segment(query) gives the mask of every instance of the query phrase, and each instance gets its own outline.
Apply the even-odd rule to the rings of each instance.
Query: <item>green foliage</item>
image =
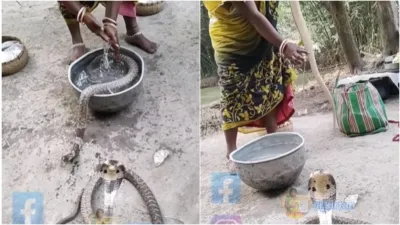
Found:
[[[322,67],[346,62],[342,51],[336,29],[332,20],[325,6],[325,3],[320,1],[300,1],[301,9],[315,46],[317,48],[315,52],[318,65]],[[381,44],[379,37],[379,28],[378,24],[376,2],[370,1],[347,1],[348,10],[345,12],[349,14],[351,27],[359,49],[366,52],[373,53],[379,53]],[[208,31],[208,25],[209,23],[207,11],[202,4],[201,21],[201,59],[202,77],[213,76],[217,74],[216,69],[211,42]],[[280,1],[278,11],[279,16],[278,25],[278,31],[282,36],[296,40],[301,40],[291,13],[290,2],[286,1]]]
[[[312,37],[314,45],[318,46],[319,51],[316,52],[317,63],[321,66],[331,65],[345,62],[341,48],[338,35],[333,22],[325,6],[325,2],[317,1],[300,1],[301,9],[308,28]],[[376,15],[377,12],[375,2],[371,1],[348,1],[347,3],[348,9],[346,13],[348,13],[350,18],[350,22],[354,36],[360,50],[363,51],[373,53],[379,52],[379,46],[380,46],[378,21]],[[294,23],[290,10],[290,2],[280,2],[280,26],[285,27],[280,33],[286,37],[294,38],[289,35],[291,33],[298,33],[297,29]]]
[[[378,52],[381,45],[379,37],[379,26],[377,17],[377,13],[376,2],[370,1],[365,1],[361,2],[357,1],[348,2],[351,10],[349,10],[350,21],[355,39],[358,44],[360,50],[368,52]]]

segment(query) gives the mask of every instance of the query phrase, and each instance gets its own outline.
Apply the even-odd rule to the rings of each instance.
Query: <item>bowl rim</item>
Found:
[[[291,154],[295,152],[305,145],[304,144],[305,141],[303,136],[296,132],[275,132],[277,133],[267,134],[257,138],[250,142],[246,144],[234,151],[229,154],[229,159],[234,162],[236,163],[243,164],[254,164],[272,161],[283,157]],[[296,135],[301,138],[301,142],[298,146],[287,152],[281,155],[270,158],[265,160],[245,161],[235,160],[233,157],[234,154],[242,150],[246,147],[250,145],[267,136],[269,136],[282,135],[282,134],[286,135],[290,134],[292,135]]]
[[[128,88],[122,91],[111,94],[98,94],[92,96],[94,97],[109,97],[118,96],[124,93],[128,92],[133,89],[140,85],[143,79],[144,69],[145,71],[144,65],[144,61],[142,57],[135,51],[131,49],[121,46],[120,45],[120,49],[124,49],[124,50],[132,52],[134,54],[140,59],[141,69],[139,80],[135,84]],[[80,60],[88,55],[103,49],[104,48],[97,48],[86,53],[76,60],[69,66],[68,71],[68,78],[69,82],[72,86],[77,92],[82,93],[82,90],[81,90],[73,83],[71,78],[72,76],[71,71],[74,65],[80,61]]]

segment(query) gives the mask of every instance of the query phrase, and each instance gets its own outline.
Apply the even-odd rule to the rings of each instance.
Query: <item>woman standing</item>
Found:
[[[287,121],[294,112],[292,105],[292,84],[296,77],[296,71],[289,66],[289,60],[296,64],[304,62],[306,51],[294,44],[288,42],[280,36],[276,29],[277,21],[277,11],[278,2],[274,1],[203,1],[208,11],[210,19],[209,31],[215,53],[215,59],[218,66],[219,82],[221,89],[221,110],[223,123],[222,128],[224,132],[227,146],[226,157],[237,148],[236,143],[238,128],[244,126],[265,127],[268,133],[274,133],[279,125]],[[234,172],[235,168],[233,163],[229,161],[229,171]],[[280,57],[279,52],[286,58]]]
[[[138,47],[149,53],[153,53],[157,50],[157,45],[146,38],[140,31],[136,19],[136,6],[134,1],[107,1],[103,2],[95,1],[59,1],[59,9],[64,18],[70,32],[72,39],[73,47],[73,55],[70,62],[72,62],[87,52],[85,45],[81,36],[78,14],[79,14],[84,6],[85,11],[81,22],[87,25],[90,30],[107,42],[111,41],[115,50],[118,44],[117,25],[116,21],[119,13],[123,16],[126,29],[126,34],[125,41],[130,44]],[[91,13],[98,5],[101,2],[106,8],[105,17],[102,21],[104,25],[104,30],[101,29],[101,25],[99,23]]]

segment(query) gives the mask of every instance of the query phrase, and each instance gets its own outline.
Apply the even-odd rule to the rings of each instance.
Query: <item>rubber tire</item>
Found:
[[[28,52],[25,46],[21,40],[15,37],[11,36],[2,36],[2,43],[8,41],[14,40],[20,42],[24,47],[22,52],[20,53],[18,57],[8,62],[4,63],[2,63],[2,76],[8,76],[16,73],[23,69],[27,64],[29,59]]]
[[[136,8],[136,14],[139,16],[147,16],[154,15],[162,11],[164,7],[164,1],[154,1],[156,2],[148,3],[137,3]]]

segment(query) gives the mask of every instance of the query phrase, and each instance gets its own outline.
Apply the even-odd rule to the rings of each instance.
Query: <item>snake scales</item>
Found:
[[[113,177],[114,181],[119,182],[119,184],[111,187],[111,189],[119,188],[119,185],[123,179],[127,180],[130,183],[136,188],[143,199],[149,211],[151,219],[152,224],[162,224],[164,223],[160,208],[155,197],[150,189],[140,176],[132,171],[128,172],[123,165],[119,164],[118,161],[113,160],[109,160],[104,163],[99,165],[96,170],[96,175],[100,175],[90,180],[78,198],[77,205],[73,211],[70,215],[60,220],[57,224],[65,224],[71,221],[76,218],[79,212],[81,212],[85,223],[93,224],[93,219],[97,219],[93,217],[93,213],[97,214],[98,209],[94,209],[92,202],[95,193],[99,188],[101,184],[105,184],[106,179],[104,174],[107,173],[103,171],[108,171],[109,176]],[[105,188],[107,189],[107,185]]]
[[[88,107],[89,101],[91,97],[97,94],[105,94],[110,92],[116,92],[123,88],[135,79],[139,72],[139,68],[137,62],[129,57],[121,54],[121,60],[128,68],[127,74],[123,77],[119,79],[109,82],[96,84],[89,86],[82,91],[80,96],[79,103],[79,112],[77,121],[76,134],[76,140],[75,140],[70,153],[62,157],[62,164],[71,163],[78,157],[84,142],[83,139],[85,132],[87,124],[88,111]],[[90,78],[92,72],[95,65],[101,65],[99,62],[104,58],[104,54],[98,56],[91,61],[88,66],[88,72]],[[110,53],[106,53],[107,56],[111,55]]]

